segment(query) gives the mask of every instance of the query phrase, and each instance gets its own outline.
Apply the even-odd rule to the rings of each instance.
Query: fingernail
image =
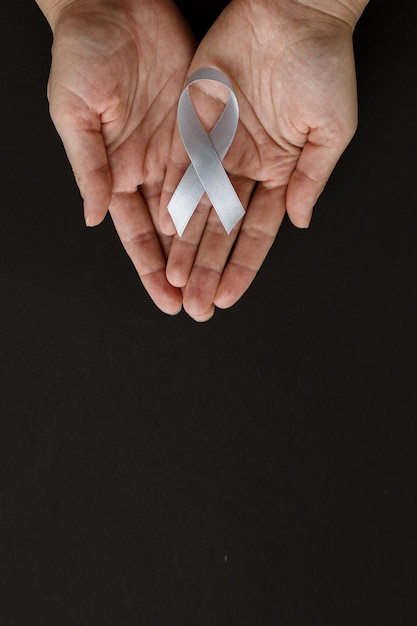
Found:
[[[308,229],[310,225],[312,218],[313,211],[312,213],[312,210],[308,216],[307,215],[306,221],[304,227],[306,229]]]

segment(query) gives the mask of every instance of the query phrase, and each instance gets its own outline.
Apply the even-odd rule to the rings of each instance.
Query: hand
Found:
[[[233,305],[250,285],[273,242],[286,210],[294,225],[303,228],[308,227],[314,205],[337,161],[355,132],[357,120],[356,82],[352,44],[352,33],[355,21],[351,13],[329,14],[293,0],[232,0],[203,40],[194,57],[189,74],[201,67],[214,66],[224,72],[232,82],[240,107],[240,121],[234,141],[223,163],[247,213],[228,237],[205,195],[181,238],[174,236],[167,264],[167,276],[172,285],[183,288],[183,307],[195,319],[203,322],[212,316],[216,306],[223,308]],[[190,162],[176,129],[161,199],[161,228],[167,234],[174,235],[175,229],[166,208],[171,195]],[[189,89],[196,110],[207,131],[215,124],[226,98],[224,86],[216,83],[201,82]],[[339,2],[332,2],[333,10]]]
[[[168,283],[165,273],[167,256],[172,237],[162,235],[158,225],[159,202],[175,121],[177,103],[195,47],[193,37],[173,2],[169,0],[90,0],[86,1],[54,3],[60,8],[48,17],[54,34],[53,55],[48,91],[51,116],[61,137],[83,198],[86,223],[91,226],[100,223],[109,210],[121,240],[148,292],[160,309],[173,315],[181,308],[182,298],[180,290]]]

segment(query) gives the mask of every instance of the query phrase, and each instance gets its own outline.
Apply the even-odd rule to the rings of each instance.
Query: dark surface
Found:
[[[160,313],[148,298],[118,240],[109,218],[99,229],[85,229],[79,196],[61,144],[49,119],[45,95],[51,38],[47,24],[33,1],[1,3],[2,89],[1,105],[0,388],[0,626],[259,626],[416,625],[417,616],[417,497],[416,297],[417,259],[416,163],[417,105],[415,31],[407,9],[382,0],[371,1],[355,31],[360,113],[359,131],[342,158],[318,204],[309,232],[298,231],[286,221],[253,286],[236,306],[200,326],[183,314],[173,319]],[[213,3],[206,3],[203,21],[213,16]]]

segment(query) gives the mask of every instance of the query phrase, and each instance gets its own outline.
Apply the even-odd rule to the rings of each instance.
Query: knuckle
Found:
[[[326,135],[326,139],[329,145],[336,146],[345,146],[352,140],[357,128],[357,117],[347,120],[337,117],[335,117],[327,123],[325,130]]]

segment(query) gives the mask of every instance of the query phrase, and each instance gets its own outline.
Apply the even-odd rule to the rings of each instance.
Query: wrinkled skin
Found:
[[[171,237],[161,234],[158,217],[160,198],[176,116],[177,103],[195,48],[194,38],[174,3],[169,0],[139,0],[130,2],[93,0],[86,2],[71,2],[55,13],[52,25],[54,37],[51,72],[48,89],[51,116],[62,139],[83,199],[85,219],[90,226],[100,223],[109,210],[121,240],[148,292],[161,310],[173,314],[180,310],[182,301],[181,291],[167,281],[165,271]]]
[[[182,236],[174,236],[168,259],[167,276],[172,285],[183,288],[183,306],[196,321],[205,321],[213,315],[215,307],[228,308],[240,298],[254,278],[274,240],[286,211],[294,224],[302,228],[308,227],[314,206],[340,156],[355,132],[357,121],[356,83],[352,41],[353,23],[291,0],[232,0],[198,47],[188,74],[201,67],[214,66],[224,72],[232,82],[240,107],[240,122],[234,141],[223,163],[247,213],[231,234],[227,235],[205,195]],[[166,206],[189,161],[176,129],[161,201],[160,219],[162,230],[169,235],[174,235],[175,230]],[[192,100],[203,124],[208,131],[214,125],[226,99],[225,88],[218,84],[205,81],[192,88]]]
[[[162,311],[173,314],[180,310],[182,302],[189,315],[200,322],[209,319],[217,307],[225,308],[234,304],[250,285],[270,248],[286,211],[296,227],[308,227],[313,207],[335,165],[355,131],[357,120],[356,84],[351,34],[358,17],[348,8],[365,4],[359,0],[232,0],[195,51],[195,40],[172,0],[37,0],[50,22],[54,34],[53,57],[49,85],[50,113],[61,137],[84,200],[85,221],[91,226],[99,224],[109,210],[122,242],[152,299]],[[177,236],[166,206],[189,162],[176,127],[176,107],[187,75],[204,66],[216,66],[230,78],[240,105],[240,120],[236,137],[223,163],[247,212],[231,234],[227,237],[205,195],[181,238]],[[225,103],[225,89],[215,83],[200,83],[191,92],[198,113],[207,131],[214,125]]]

